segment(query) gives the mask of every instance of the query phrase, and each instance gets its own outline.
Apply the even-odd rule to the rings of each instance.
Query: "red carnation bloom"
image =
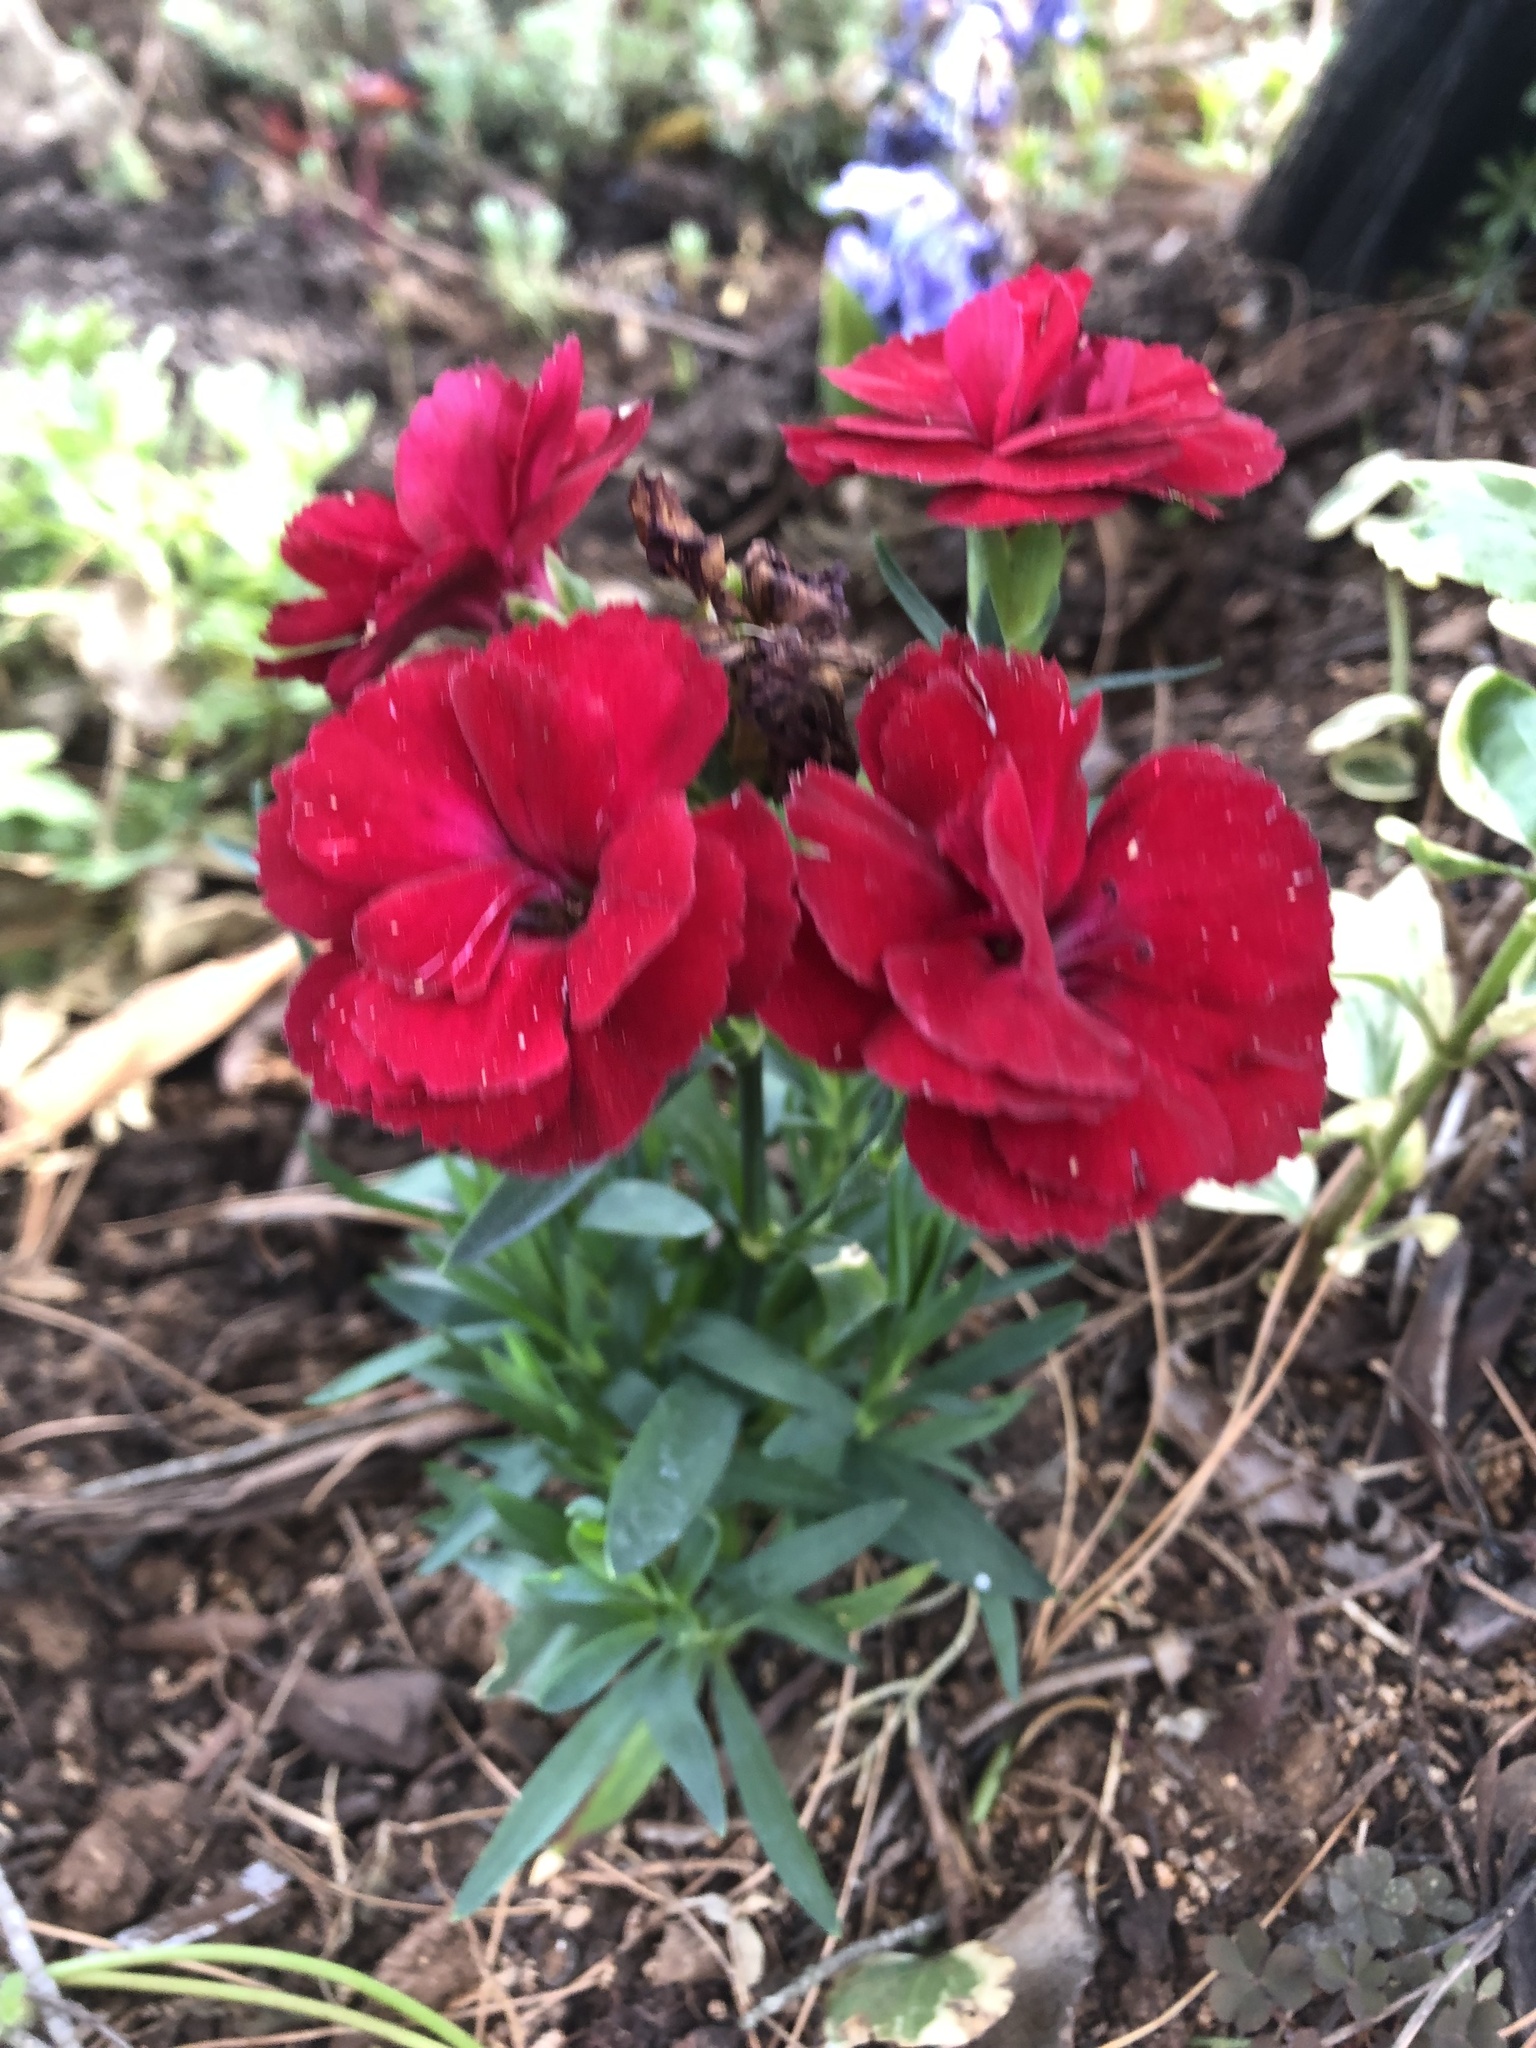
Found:
[[[908,1156],[932,1195],[969,1223],[1025,1242],[1051,1233],[1092,1244],[1205,1176],[1236,1183],[1263,1175],[1320,1116],[1324,1090],[1321,1036],[1332,1005],[1328,884],[1314,838],[1268,780],[1216,751],[1179,747],[1144,760],[1120,781],[1089,832],[1081,758],[1098,724],[1097,699],[1073,709],[1063,671],[1041,658],[989,652],[951,637],[938,653],[916,647],[874,683],[858,723],[869,788],[811,766],[787,802],[804,915],[790,964],[761,1013],[793,1050],[833,1069],[867,1068],[908,1095]]]
[[[276,799],[260,821],[261,882],[277,917],[330,947],[300,977],[287,1013],[288,1044],[319,1099],[525,1174],[552,1171],[617,1150],[639,1131],[668,1077],[687,1062],[724,1009],[753,1007],[784,965],[797,922],[789,844],[768,806],[750,790],[692,815],[684,793],[727,721],[726,678],[679,627],[626,608],[504,634],[482,651],[450,649],[399,666],[312,732],[305,752],[274,775]]]
[[[783,430],[790,460],[812,485],[855,472],[897,477],[941,488],[928,513],[943,524],[986,528],[1093,518],[1120,508],[1133,493],[1178,500],[1214,517],[1213,497],[1243,495],[1271,479],[1283,465],[1283,451],[1268,428],[1251,416],[1230,411],[1209,372],[1173,347],[1082,334],[1079,317],[1092,285],[1082,272],[1053,273],[1039,266],[972,299],[938,332],[874,345],[845,367],[826,371],[830,383],[869,409]]]
[[[531,388],[486,362],[443,374],[413,412],[396,451],[394,501],[366,490],[318,498],[297,515],[284,534],[281,557],[324,595],[277,606],[266,632],[271,647],[297,651],[257,665],[262,674],[321,680],[337,704],[346,704],[360,684],[373,680],[425,633],[445,628],[485,634],[502,624],[501,599],[510,592],[550,596],[543,555],[611,472],[639,445],[650,420],[648,401],[619,414],[606,407],[579,408],[584,365],[580,342],[570,336],[548,358]]]

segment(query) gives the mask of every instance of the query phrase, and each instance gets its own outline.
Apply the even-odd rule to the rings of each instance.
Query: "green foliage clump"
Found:
[[[1536,237],[1536,147],[1514,150],[1502,159],[1487,159],[1479,165],[1479,182],[1463,203],[1461,212],[1474,234],[1451,247],[1451,256],[1463,294],[1491,307],[1512,304],[1517,299],[1521,260]],[[1534,85],[1523,99],[1522,108],[1528,119],[1536,120],[1536,89]]]
[[[368,2],[354,9],[334,0],[163,0],[163,17],[225,73],[252,87],[298,97],[310,113],[342,127],[350,120],[342,87],[356,65],[401,65],[424,86],[428,124],[449,143],[493,151],[545,180],[558,180],[599,152],[614,153],[656,121],[679,123],[672,142],[704,141],[740,155],[764,157],[799,181],[828,153],[851,140],[870,89],[869,74],[891,11],[889,0],[854,0],[836,9],[788,0],[769,26],[747,0],[428,0],[396,15]]]
[[[994,1274],[974,1256],[971,1231],[931,1203],[900,1153],[895,1102],[875,1081],[822,1074],[770,1048],[735,1054],[745,1108],[722,1098],[720,1056],[706,1054],[624,1158],[548,1180],[511,1179],[458,1159],[426,1161],[380,1190],[339,1179],[356,1198],[407,1206],[433,1227],[378,1289],[421,1333],[332,1383],[330,1400],[408,1376],[483,1409],[513,1434],[478,1446],[479,1469],[444,1469],[429,1570],[457,1560],[516,1608],[485,1693],[510,1693],[544,1713],[585,1712],[528,1780],[467,1884],[461,1904],[480,1904],[547,1843],[614,1824],[667,1767],[716,1830],[724,1827],[725,1797],[706,1714],[711,1714],[748,1818],[788,1889],[826,1926],[836,1918],[830,1893],[733,1670],[748,1637],[768,1635],[841,1664],[854,1661],[849,1634],[889,1623],[932,1574],[968,1597],[956,1642],[984,1625],[1008,1685],[1018,1685],[1017,1601],[1041,1598],[1047,1582],[975,1499],[982,1482],[968,1454],[1020,1412],[1031,1395],[1022,1378],[1079,1324],[1085,1305],[1072,1301],[980,1333],[965,1327],[980,1311],[1061,1277],[1066,1263]],[[872,1549],[896,1562],[886,1576],[851,1587],[837,1576]],[[765,1173],[763,1139],[783,1166]]]
[[[0,868],[7,918],[43,928],[50,914],[68,917],[57,890],[110,891],[197,843],[212,807],[225,800],[244,810],[244,785],[292,747],[325,698],[313,685],[259,681],[252,672],[271,605],[301,588],[277,557],[282,530],[322,477],[357,446],[371,412],[368,398],[309,409],[297,379],[252,362],[199,368],[179,394],[167,360],[174,336],[162,327],[135,345],[125,324],[100,303],[58,315],[34,307],[23,318],[0,376],[0,795]],[[26,977],[47,964],[48,946],[4,959],[6,978]]]

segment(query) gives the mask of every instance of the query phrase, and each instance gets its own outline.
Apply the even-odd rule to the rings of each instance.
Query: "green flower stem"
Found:
[[[1056,613],[1065,558],[1065,536],[1060,525],[1043,521],[1005,529],[973,529],[967,532],[967,575],[968,615],[972,637],[983,638],[983,620],[994,621],[1005,645],[1012,651],[1038,652]]]
[[[1392,1120],[1361,1156],[1353,1171],[1344,1177],[1329,1205],[1328,1225],[1335,1226],[1363,1205],[1374,1182],[1395,1157],[1400,1144],[1445,1080],[1472,1061],[1475,1039],[1507,992],[1512,974],[1536,936],[1536,910],[1529,909],[1518,917],[1464,1004],[1448,1034],[1432,1047],[1425,1065],[1402,1090]],[[1333,1232],[1330,1227],[1318,1231],[1318,1242],[1327,1244]]]
[[[354,1990],[412,2022],[418,2031],[406,2038],[418,2042],[424,2033],[451,2048],[478,2048],[471,2035],[421,2002],[366,1973],[325,1958],[316,1958],[280,1949],[229,1943],[172,1943],[150,1948],[115,1951],[93,1951],[48,1965],[49,1974],[61,1989],[103,1988],[96,1981],[103,1974],[130,1980],[143,1965],[200,1963],[265,1968],[322,1980]],[[216,1979],[192,1978],[196,1995],[205,1998],[242,1987],[225,1986]],[[368,2016],[349,2011],[349,2025],[365,2029]],[[265,1987],[255,1986],[246,1989],[268,1996]],[[334,2017],[336,2007],[324,2006],[325,2015]],[[272,1993],[279,2000],[294,1994]]]
[[[983,596],[988,589],[987,566],[982,534],[976,529],[966,531],[966,575],[967,593],[966,612],[967,630],[972,638],[976,636]]]
[[[1401,571],[1389,569],[1385,573],[1385,601],[1388,633],[1390,690],[1395,694],[1412,695],[1412,647],[1406,583]]]
[[[768,1192],[762,1050],[741,1054],[736,1061],[742,1186],[741,1197],[742,1237],[750,1247],[760,1241],[768,1224]]]

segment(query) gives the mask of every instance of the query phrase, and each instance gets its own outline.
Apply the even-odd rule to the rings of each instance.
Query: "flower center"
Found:
[[[1082,909],[1070,921],[1051,926],[1050,936],[1058,972],[1065,984],[1074,971],[1092,967],[1097,958],[1130,940],[1134,959],[1139,965],[1149,965],[1155,955],[1151,939],[1128,928],[1119,911],[1119,889],[1113,880],[1107,878],[1101,882],[1098,898]]]
[[[510,929],[514,935],[541,938],[567,937],[579,929],[590,911],[593,893],[592,888],[568,881],[551,881],[546,891],[524,900],[512,917]]]

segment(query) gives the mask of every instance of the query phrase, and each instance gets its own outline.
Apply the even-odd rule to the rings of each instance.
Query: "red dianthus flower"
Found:
[[[803,916],[790,964],[760,1013],[794,1051],[834,1069],[866,1068],[908,1095],[908,1155],[931,1195],[967,1222],[1025,1242],[1051,1233],[1092,1244],[1207,1175],[1229,1183],[1261,1177],[1320,1117],[1324,1090],[1321,1036],[1331,1007],[1329,885],[1307,826],[1265,778],[1212,749],[1172,748],[1133,767],[1107,799],[1090,833],[1080,760],[1099,722],[1096,699],[1073,709],[1063,671],[1038,657],[1002,655],[951,637],[938,652],[915,647],[873,684],[858,724],[868,789],[820,767],[809,767],[788,800]]]
[[[280,549],[285,562],[324,593],[276,607],[266,637],[280,658],[257,664],[261,673],[321,680],[337,704],[346,704],[358,686],[377,677],[426,632],[447,628],[486,634],[502,623],[501,599],[512,592],[549,596],[543,556],[605,477],[637,447],[650,421],[649,402],[619,414],[606,407],[580,408],[584,364],[580,342],[571,336],[547,358],[534,385],[525,386],[487,362],[444,374],[414,410],[396,451],[394,501],[368,490],[317,498],[291,521]]]
[[[783,430],[791,462],[812,485],[855,472],[897,477],[940,488],[928,509],[934,520],[966,528],[1087,519],[1116,510],[1134,493],[1176,500],[1214,517],[1213,497],[1242,495],[1274,477],[1284,456],[1272,432],[1254,417],[1229,410],[1209,371],[1173,347],[1082,334],[1079,317],[1092,285],[1083,272],[1054,273],[1038,266],[966,302],[941,331],[873,346],[846,366],[825,372],[830,383],[869,409]]]
[[[320,1100],[521,1173],[549,1172],[617,1150],[639,1131],[669,1075],[685,1065],[724,1008],[753,1009],[781,970],[796,926],[791,850],[768,805],[748,790],[694,815],[684,794],[727,720],[726,678],[677,625],[625,608],[510,632],[480,651],[451,649],[402,664],[313,731],[303,754],[274,774],[276,798],[260,822],[262,892],[277,918],[329,946],[298,981],[286,1016],[290,1050]]]

